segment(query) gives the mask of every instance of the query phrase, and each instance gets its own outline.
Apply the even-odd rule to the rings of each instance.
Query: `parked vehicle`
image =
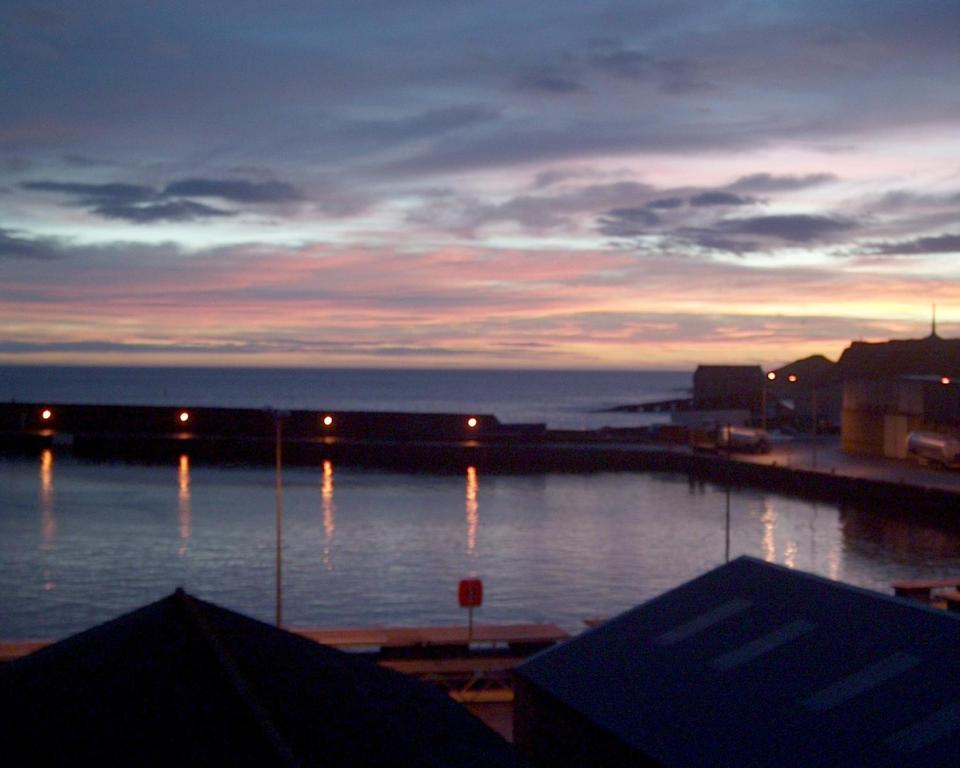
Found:
[[[769,441],[767,432],[763,429],[726,425],[707,429],[693,430],[691,434],[691,445],[696,450],[707,450],[752,453],[767,453],[770,449]]]
[[[937,433],[916,431],[910,433],[907,437],[907,450],[908,454],[915,456],[922,462],[937,464],[947,467],[960,467],[960,441],[953,437]]]

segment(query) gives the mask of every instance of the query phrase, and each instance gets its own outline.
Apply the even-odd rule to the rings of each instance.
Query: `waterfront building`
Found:
[[[760,410],[763,385],[763,373],[760,366],[742,365],[699,365],[695,371],[693,379],[693,408],[700,411],[741,409],[756,413]]]
[[[844,352],[839,361],[843,382],[843,404],[841,436],[843,450],[853,454],[902,458],[906,456],[907,436],[911,431],[924,430],[960,435],[960,339],[943,339],[934,332],[925,338],[913,340],[895,340],[879,343],[854,342]]]
[[[842,386],[838,365],[822,355],[813,355],[788,364],[771,372],[773,377],[768,374],[767,387],[768,420],[776,424],[787,424],[803,431],[814,431],[815,426],[818,433],[835,431],[840,423],[842,396]]]

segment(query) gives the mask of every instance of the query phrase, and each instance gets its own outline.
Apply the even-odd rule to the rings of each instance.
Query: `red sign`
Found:
[[[482,604],[483,596],[483,587],[481,579],[464,579],[459,582],[458,597],[460,607],[477,607]]]

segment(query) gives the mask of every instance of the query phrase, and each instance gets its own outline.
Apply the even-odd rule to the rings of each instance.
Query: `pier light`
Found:
[[[952,383],[952,382],[951,378],[947,376],[943,376],[940,380],[940,383],[944,385],[948,385]]]
[[[772,381],[774,381],[777,377],[777,373],[773,371],[769,371],[766,375],[767,380]]]
[[[475,417],[469,417],[466,422],[468,427],[472,429],[476,428],[478,425],[478,419]]]
[[[787,378],[790,383],[795,383],[799,380],[796,374],[789,374]]]
[[[179,421],[184,424],[188,422],[190,418],[189,412],[185,411],[181,411],[179,414]]]
[[[323,416],[322,421],[323,426],[328,428],[333,426],[334,422],[333,416],[328,414]]]
[[[40,415],[42,420],[48,421],[53,417],[53,412],[48,407],[42,410]]]

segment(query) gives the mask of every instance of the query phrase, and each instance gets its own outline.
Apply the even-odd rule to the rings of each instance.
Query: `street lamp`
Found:
[[[777,376],[776,372],[771,371],[766,374],[765,380],[762,385],[762,410],[761,419],[762,429],[766,432],[767,424],[767,382],[772,382],[776,380]]]
[[[817,389],[815,378],[811,386],[811,406],[812,428],[812,467],[817,468],[817,448],[818,426]],[[789,383],[797,383],[799,379],[798,375],[790,373],[787,378]]]

